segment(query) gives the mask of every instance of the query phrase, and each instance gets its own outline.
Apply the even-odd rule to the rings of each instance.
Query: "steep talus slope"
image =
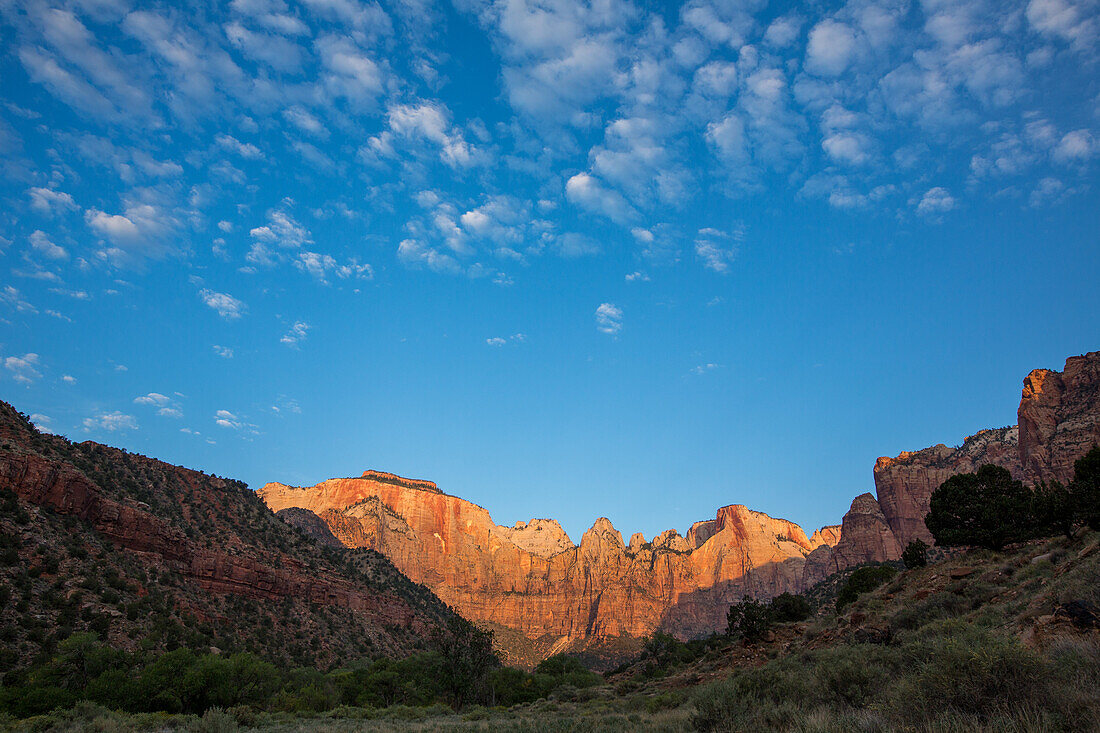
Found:
[[[317,658],[332,660],[366,652],[399,655],[416,649],[427,631],[452,613],[426,589],[414,585],[379,554],[320,547],[304,534],[275,517],[245,485],[89,442],[74,444],[60,437],[40,434],[11,406],[0,402],[0,487],[7,511],[0,515],[5,544],[15,551],[5,556],[5,578],[20,590],[21,603],[0,610],[0,617],[26,629],[24,616],[61,619],[63,626],[80,629],[102,615],[101,630],[122,646],[135,644],[155,625],[189,625],[217,645],[257,649],[277,658],[308,644]],[[156,596],[156,617],[142,625],[142,598]],[[86,597],[109,579],[113,586],[106,603]],[[271,638],[283,626],[289,636],[279,645]],[[251,616],[232,615],[243,607]]]

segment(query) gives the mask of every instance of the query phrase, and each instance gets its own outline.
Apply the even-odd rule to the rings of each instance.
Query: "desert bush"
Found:
[[[907,569],[912,569],[921,567],[925,567],[928,563],[928,545],[920,539],[915,539],[908,544],[902,554],[902,561]]]
[[[1075,462],[1074,478],[1070,486],[1070,491],[1076,515],[1093,530],[1100,530],[1100,447],[1094,445],[1087,454]]]
[[[767,605],[752,598],[744,598],[736,604],[731,606],[727,614],[727,635],[743,639],[747,642],[754,642],[759,640],[770,630],[772,623],[771,614]]]
[[[845,581],[838,592],[836,606],[839,611],[857,599],[861,594],[871,591],[894,577],[897,573],[897,569],[890,565],[877,565],[857,568]]]
[[[771,618],[777,622],[796,622],[806,620],[811,614],[811,607],[807,599],[800,595],[795,595],[785,591],[771,600],[768,607]]]
[[[965,473],[952,476],[933,492],[925,522],[939,546],[973,545],[999,551],[1008,543],[1028,538],[1035,533],[1032,511],[1032,493],[1020,481],[1013,479],[1008,470],[991,464],[980,466],[976,473]]]
[[[894,630],[913,630],[937,620],[958,616],[967,612],[971,606],[967,599],[957,594],[948,592],[938,592],[922,600],[910,602],[901,607],[890,619],[890,627]]]

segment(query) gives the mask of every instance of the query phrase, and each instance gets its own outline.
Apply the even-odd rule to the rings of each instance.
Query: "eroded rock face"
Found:
[[[817,547],[807,556],[804,568],[802,586],[809,588],[836,572],[866,562],[884,562],[899,559],[902,550],[883,513],[878,502],[872,494],[866,493],[856,497],[844,518],[834,547],[824,544]],[[823,528],[822,535],[828,529],[831,536],[835,527]]]
[[[132,552],[158,556],[169,568],[214,593],[231,593],[259,599],[302,598],[317,604],[338,606],[370,615],[379,624],[413,624],[416,620],[410,608],[397,599],[368,592],[342,579],[318,577],[291,557],[259,558],[204,548],[137,502],[118,501],[106,496],[83,473],[66,463],[31,454],[6,453],[0,456],[0,489],[10,490],[24,500],[85,521],[118,546]],[[160,464],[183,482],[197,482],[199,474],[179,467]],[[131,460],[151,460],[138,456]]]
[[[1025,380],[1018,412],[1019,425],[983,431],[969,437],[957,450],[940,445],[915,452],[904,452],[895,458],[879,458],[873,470],[879,503],[901,549],[914,539],[933,542],[924,524],[932,492],[953,474],[974,471],[983,464],[989,463],[1008,469],[1014,477],[1030,485],[1046,480],[1070,481],[1074,462],[1100,441],[1100,351],[1067,359],[1063,372],[1041,369],[1032,371]]]
[[[815,546],[797,524],[736,505],[720,508],[714,520],[695,524],[687,538],[670,529],[648,543],[637,533],[628,546],[608,519],[600,517],[575,546],[556,522],[541,519],[508,527],[496,526],[487,511],[460,498],[374,478],[369,472],[359,479],[333,479],[306,489],[271,483],[259,491],[262,498],[275,512],[296,507],[314,512],[345,546],[372,548],[382,553],[414,581],[424,583],[467,618],[506,626],[534,639],[549,635],[571,639],[619,636],[645,636],[660,628],[687,638],[723,627],[728,606],[747,595],[763,598],[801,589],[804,558]],[[821,544],[832,534],[815,535]]]
[[[508,527],[497,526],[485,509],[441,492],[435,484],[369,471],[357,479],[335,479],[304,489],[269,483],[259,493],[274,511],[297,507],[314,512],[344,545],[377,549],[413,580],[424,583],[466,617],[515,630],[530,638],[586,639],[626,635],[640,638],[660,628],[686,638],[724,628],[727,607],[744,596],[768,598],[786,591],[799,592],[840,570],[863,563],[896,560],[911,539],[932,540],[923,522],[932,492],[948,477],[992,463],[1029,482],[1050,478],[1069,479],[1074,461],[1100,439],[1100,352],[1068,359],[1064,373],[1038,370],[1028,376],[1020,409],[1020,425],[978,432],[956,449],[941,445],[876,461],[874,475],[878,497],[868,493],[855,498],[841,525],[823,527],[808,538],[800,526],[734,504],[717,510],[715,518],[694,523],[684,537],[669,529],[648,542],[639,532],[627,543],[606,518],[598,519],[575,546],[554,520],[537,520]]]
[[[1067,359],[1064,371],[1034,370],[1025,378],[1022,398],[1018,412],[1019,428],[1019,457],[1024,481],[1033,484],[1041,480],[1057,480],[1065,483],[1072,479],[1074,461],[1100,442],[1100,351]]]
[[[945,480],[958,473],[972,473],[985,464],[994,464],[1006,468],[1018,479],[1021,475],[1018,454],[1018,429],[1014,426],[992,430],[984,430],[967,438],[960,448],[950,448],[942,444],[914,452],[903,452],[895,458],[880,457],[873,468],[879,506],[902,549],[912,540],[920,539],[931,545],[933,540],[924,523],[932,494]]]

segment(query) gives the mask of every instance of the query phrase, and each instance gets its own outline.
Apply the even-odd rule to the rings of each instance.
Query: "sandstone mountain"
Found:
[[[306,509],[318,515],[336,538],[349,547],[368,547],[387,555],[408,577],[433,589],[441,598],[471,620],[514,630],[531,639],[550,637],[570,641],[596,637],[644,637],[660,627],[682,636],[705,634],[723,625],[728,606],[745,595],[766,596],[802,588],[805,556],[836,538],[836,528],[823,528],[810,540],[798,525],[735,505],[719,508],[714,519],[695,524],[685,537],[670,529],[648,542],[636,534],[628,546],[607,518],[599,518],[575,546],[555,520],[538,519],[508,527],[496,525],[486,510],[463,499],[419,487],[381,480],[370,470],[358,478],[333,479],[305,489],[271,482],[258,492],[267,505],[278,513]]]
[[[1068,479],[1074,461],[1100,439],[1100,351],[1068,359],[1064,373],[1036,369],[1027,378],[1019,411],[1020,426],[980,431],[955,449],[942,445],[877,461],[874,468],[877,497],[867,492],[855,498],[841,525],[820,528],[809,538],[800,526],[735,504],[718,509],[715,518],[694,523],[684,536],[670,529],[649,540],[635,533],[628,544],[605,517],[597,520],[576,546],[554,520],[538,519],[508,527],[495,525],[486,509],[440,491],[436,484],[369,471],[357,478],[333,479],[305,488],[270,482],[258,492],[266,504],[280,514],[308,510],[318,517],[338,541],[349,547],[377,549],[413,580],[424,584],[470,620],[541,642],[541,654],[584,646],[585,640],[643,637],[659,629],[687,638],[723,628],[728,605],[748,595],[763,598],[804,590],[838,571],[863,563],[896,560],[910,539],[932,540],[923,522],[931,494],[947,477],[994,462],[1030,483],[1044,479]]]
[[[73,443],[58,436],[41,434],[10,405],[0,401],[0,628],[8,629],[0,643],[0,668],[44,650],[71,631],[93,630],[116,647],[214,646],[224,651],[254,651],[271,660],[295,664],[329,663],[367,656],[402,656],[422,646],[431,629],[451,619],[453,613],[425,588],[413,584],[376,552],[347,550],[330,535],[329,548],[310,540],[329,531],[311,512],[288,518],[305,533],[276,518],[245,485],[91,442]]]

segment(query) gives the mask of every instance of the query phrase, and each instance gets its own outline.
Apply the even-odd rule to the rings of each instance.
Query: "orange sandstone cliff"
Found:
[[[344,546],[377,549],[413,580],[424,584],[468,619],[519,633],[529,639],[555,640],[552,650],[561,651],[565,642],[595,638],[646,636],[659,629],[687,638],[724,628],[727,608],[742,597],[769,598],[786,591],[799,592],[837,572],[861,563],[897,560],[909,540],[932,540],[923,522],[931,494],[947,477],[993,462],[1028,482],[1071,477],[1073,462],[1100,439],[1100,351],[1068,359],[1064,373],[1036,369],[1027,378],[1019,411],[1020,425],[978,432],[956,449],[942,445],[877,460],[874,469],[877,497],[867,492],[855,498],[841,525],[821,528],[809,538],[800,526],[735,504],[718,509],[715,518],[694,523],[684,536],[670,529],[649,541],[637,533],[627,542],[605,517],[597,520],[576,546],[554,520],[536,519],[509,527],[496,525],[484,508],[440,491],[435,484],[367,470],[360,478],[332,479],[306,489],[270,482],[258,492],[275,512],[309,510]]]
[[[685,538],[672,529],[647,542],[637,534],[628,546],[607,518],[598,519],[575,546],[555,520],[537,519],[510,527],[496,525],[485,509],[457,497],[377,479],[371,471],[358,478],[333,479],[305,489],[271,482],[260,490],[261,498],[276,512],[297,507],[315,513],[345,546],[372,548],[388,556],[405,575],[425,585],[469,619],[510,628],[532,639],[549,636],[573,640],[591,637],[645,636],[661,628],[685,637],[708,633],[724,625],[727,606],[744,596],[766,597],[800,589],[805,555],[836,537],[835,527],[815,533],[815,545],[798,525],[735,505],[720,508],[714,520],[696,524]]]

